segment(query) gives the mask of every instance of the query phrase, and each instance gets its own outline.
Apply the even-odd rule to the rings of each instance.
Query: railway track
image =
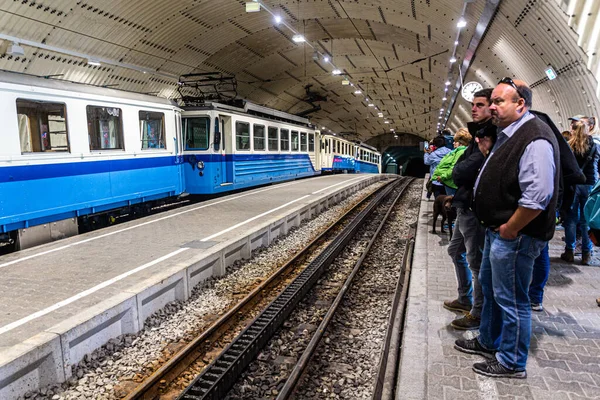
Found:
[[[324,246],[331,240],[331,236],[348,224],[348,219],[362,208],[366,207],[365,203],[379,192],[377,192],[359,203],[333,223],[318,237],[314,240],[269,278],[265,280],[235,306],[203,332],[126,396],[125,399],[154,399],[158,398],[171,399],[176,397],[181,391],[181,381],[185,382],[186,370],[191,368],[195,370],[202,369],[224,346],[220,343],[225,343],[230,340],[241,330],[239,325],[248,320],[248,316],[258,314],[263,307],[276,296],[272,293],[278,291],[292,280],[306,264],[310,253],[314,253],[316,249]]]
[[[302,272],[263,312],[228,345],[225,349],[178,398],[183,399],[220,399],[226,396],[230,388],[248,365],[258,354],[300,301],[319,279],[327,267],[340,253],[358,230],[368,219],[370,215],[395,187],[390,186],[381,190],[359,214]],[[288,398],[302,374],[331,318],[363,261],[373,241],[371,241],[352,270],[333,303],[333,308],[326,313],[322,323],[307,349],[292,372],[278,398]],[[392,204],[376,231],[370,237],[376,238],[392,208]],[[411,180],[405,180],[400,183],[402,187],[393,203],[398,199]]]

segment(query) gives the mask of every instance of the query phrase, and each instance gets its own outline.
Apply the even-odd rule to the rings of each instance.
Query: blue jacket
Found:
[[[445,155],[451,152],[450,148],[444,147],[436,149],[433,153],[424,153],[424,164],[430,166],[430,178],[434,176],[434,172],[440,162]],[[443,184],[434,180],[432,183],[439,186]]]

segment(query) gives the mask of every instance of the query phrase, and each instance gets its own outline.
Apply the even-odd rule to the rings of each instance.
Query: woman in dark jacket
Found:
[[[592,138],[589,134],[589,130],[587,124],[582,121],[575,121],[572,126],[572,134],[569,144],[573,151],[577,160],[579,166],[586,177],[586,183],[575,186],[573,202],[567,212],[564,220],[565,232],[565,252],[561,255],[561,259],[570,262],[574,262],[574,256],[573,252],[576,244],[576,232],[578,223],[581,230],[582,244],[582,265],[589,265],[590,258],[593,245],[588,236],[588,225],[583,212],[584,205],[588,198],[591,188],[595,184],[598,177],[598,160],[600,155],[596,146]]]

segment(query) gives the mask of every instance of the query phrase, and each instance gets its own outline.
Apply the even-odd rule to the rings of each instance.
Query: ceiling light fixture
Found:
[[[332,75],[339,75],[343,72],[340,69],[336,68],[332,71]]]
[[[274,15],[274,20],[276,24],[280,24],[282,21],[282,17],[278,15],[276,15],[275,17]]]
[[[328,63],[330,61],[330,57],[326,55],[326,56],[323,57],[323,61],[326,63]]]
[[[361,90],[357,90],[353,93],[356,94],[357,94],[357,95],[362,93]]]
[[[89,58],[88,60],[87,58],[87,64],[93,66],[101,66],[101,64],[98,60],[93,58]]]
[[[6,53],[7,55],[20,56],[24,56],[25,54],[23,47],[20,46],[17,42],[13,42],[12,44],[7,47]]]
[[[449,80],[445,82],[445,86],[449,86],[451,84],[450,80]]]
[[[461,17],[458,22],[457,25],[458,28],[462,28],[466,26],[467,24],[466,20],[465,19]]]
[[[457,60],[454,56],[452,57],[451,57],[449,61],[451,62],[449,63],[453,63],[457,61]]]
[[[292,38],[292,40],[296,43],[304,43],[306,41],[304,37],[305,36],[303,36],[299,34],[295,34]]]
[[[442,100],[442,101],[446,101],[447,99],[447,97],[443,97]]]

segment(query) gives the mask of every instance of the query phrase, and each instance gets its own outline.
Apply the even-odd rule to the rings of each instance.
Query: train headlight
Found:
[[[197,164],[198,169],[203,169],[204,167],[205,166],[203,161],[198,161]]]

